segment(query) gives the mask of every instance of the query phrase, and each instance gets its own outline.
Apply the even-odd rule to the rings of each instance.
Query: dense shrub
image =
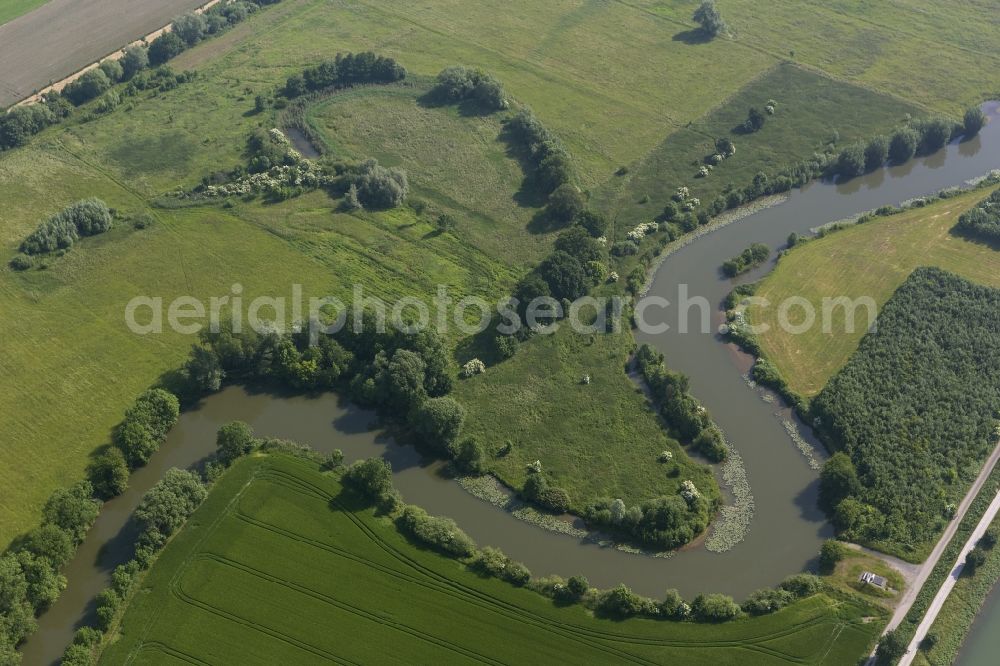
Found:
[[[787,591],[792,594],[795,598],[804,598],[818,593],[822,588],[823,584],[821,579],[817,576],[803,573],[790,576],[780,583],[779,589]]]
[[[361,84],[377,83],[382,84],[395,82],[405,78],[406,72],[404,67],[391,58],[368,52],[339,54],[333,59],[325,61],[316,66],[305,69],[301,76],[295,75],[289,78],[284,89],[285,96],[294,97],[306,91],[316,91],[331,88],[336,89]]]
[[[661,497],[648,500],[637,506],[627,507],[622,500],[603,498],[594,501],[584,508],[583,516],[588,523],[599,526],[651,547],[667,550],[677,548],[687,543],[707,527],[710,518],[708,502],[698,494],[697,488],[689,501],[679,495]]]
[[[724,461],[728,454],[728,448],[722,433],[716,425],[710,425],[702,430],[694,439],[692,443],[696,449],[711,461],[716,463]]]
[[[198,475],[192,472],[171,467],[165,474],[163,478],[145,494],[134,512],[134,517],[143,532],[139,542],[158,548],[177,530],[206,497],[207,491]]]
[[[793,595],[786,590],[765,588],[754,592],[745,600],[741,606],[742,611],[751,615],[761,615],[773,613],[791,603],[793,599]]]
[[[157,37],[149,44],[148,53],[148,60],[150,65],[155,66],[161,65],[180,54],[185,48],[185,41],[173,32],[166,32]]]
[[[603,214],[587,210],[584,210],[577,214],[573,221],[574,224],[582,228],[594,238],[602,237],[605,233],[608,225],[608,220]]]
[[[688,392],[688,380],[684,375],[670,371],[665,367],[663,355],[645,343],[636,351],[636,361],[638,368],[649,386],[655,403],[663,415],[671,429],[683,440],[691,441],[712,424],[709,414]]]
[[[427,399],[416,408],[410,420],[415,435],[427,446],[440,453],[447,453],[452,443],[456,441],[465,418],[464,408],[452,398],[445,396]]]
[[[865,146],[859,142],[848,146],[841,150],[838,156],[836,169],[839,174],[845,178],[849,178],[862,175],[866,172],[866,155]]]
[[[484,109],[491,111],[507,109],[509,105],[506,94],[501,83],[491,75],[480,69],[470,69],[463,66],[450,66],[438,73],[436,86],[432,92],[439,100],[453,103],[467,100],[471,100]]]
[[[741,612],[740,606],[729,596],[721,594],[700,595],[694,599],[691,605],[692,614],[698,621],[715,623],[728,621],[739,617]]]
[[[955,123],[945,118],[928,118],[914,122],[913,127],[921,137],[917,149],[917,154],[928,155],[944,147],[948,142],[956,129]]]
[[[391,466],[389,462],[379,458],[370,458],[365,460],[355,462],[348,468],[343,477],[345,484],[355,491],[375,502],[379,502],[393,491]]]
[[[79,237],[95,235],[106,232],[112,225],[112,214],[107,205],[100,199],[92,198],[71,204],[45,221],[20,244],[20,251],[31,256],[71,247]]]
[[[586,203],[581,191],[569,182],[564,182],[556,187],[549,196],[546,208],[546,215],[554,222],[561,224],[567,224],[585,211]]]
[[[953,230],[958,233],[994,244],[1000,245],[1000,190],[995,190],[991,195],[980,202],[973,208],[961,215]]]
[[[842,453],[826,465],[838,467],[835,477],[824,468],[820,489],[823,509],[832,511],[836,528],[849,539],[896,545],[900,548],[926,543],[936,537],[948,515],[948,505],[961,499],[969,477],[956,481],[980,464],[995,443],[996,414],[1000,412],[1000,321],[1000,291],[974,285],[938,269],[917,269],[895,293],[879,314],[878,333],[867,334],[853,357],[812,402],[812,413],[829,447]],[[845,457],[849,458],[858,480],[854,481]]]
[[[547,284],[552,295],[559,299],[565,298],[571,301],[586,295],[591,285],[591,280],[583,264],[573,256],[565,252],[556,250],[539,266],[539,273]]]
[[[100,504],[97,500],[93,499],[93,486],[87,481],[81,481],[69,488],[56,490],[47,501],[42,509],[43,523],[54,525],[65,531],[75,543],[80,543],[98,515]]]
[[[138,45],[134,45],[126,48],[120,60],[122,71],[121,79],[126,81],[131,79],[142,70],[149,66],[149,56],[147,47]]]
[[[463,472],[469,474],[478,474],[483,471],[485,454],[483,447],[474,437],[467,437],[452,445],[452,457],[457,467]]]
[[[542,473],[533,473],[528,476],[522,489],[522,493],[525,498],[555,513],[564,513],[569,510],[571,502],[568,492],[558,487],[550,486],[548,481]]]
[[[534,171],[533,178],[538,188],[546,195],[552,192],[561,185],[572,182],[573,174],[572,161],[562,144],[533,114],[529,108],[525,107],[505,123],[506,133],[513,141],[524,148]]]
[[[171,26],[171,31],[184,41],[187,46],[192,46],[199,42],[205,36],[207,28],[207,18],[202,14],[194,12],[188,12],[175,19]]]
[[[911,128],[902,128],[894,133],[891,138],[888,151],[888,155],[892,163],[901,164],[912,158],[915,154],[920,141],[920,134]]]
[[[979,106],[974,106],[966,110],[963,119],[963,130],[965,138],[970,138],[976,135],[986,123],[986,116]]]
[[[597,604],[598,611],[608,616],[618,618],[628,618],[642,613],[647,607],[642,597],[636,594],[624,585],[620,584],[616,587],[606,591],[600,595]]]
[[[404,531],[425,544],[445,554],[455,557],[469,557],[476,553],[475,543],[463,532],[451,518],[429,516],[426,511],[419,507],[410,505],[405,507],[399,521],[400,526]]]
[[[116,430],[114,436],[114,443],[121,451],[132,468],[145,464],[162,443],[170,429],[176,422],[179,415],[179,402],[176,396],[162,389],[151,389],[140,395],[134,404],[126,412],[123,420]]]
[[[108,90],[113,83],[108,77],[104,70],[99,67],[85,72],[77,79],[65,86],[62,93],[70,102],[77,106],[96,98]]]
[[[217,450],[220,458],[225,464],[230,464],[238,458],[248,454],[256,447],[257,442],[249,425],[242,421],[232,421],[220,427],[217,433]]]
[[[397,207],[403,204],[408,193],[409,188],[407,176],[404,170],[395,167],[389,168],[380,166],[375,159],[371,159],[363,163],[360,168],[360,172],[351,180],[356,189],[358,201],[366,208],[379,209],[388,209]]]
[[[57,117],[47,105],[37,103],[14,107],[4,114],[0,114],[0,150],[14,148],[25,144],[30,137],[57,121]]]
[[[692,19],[700,25],[702,32],[711,38],[713,38],[726,30],[726,25],[715,5],[714,0],[704,0],[692,15]]]
[[[837,564],[847,555],[847,547],[842,542],[830,539],[824,542],[821,548],[819,562],[820,572],[827,574],[832,573],[835,569]]]
[[[722,268],[723,273],[729,277],[735,277],[764,263],[770,256],[770,249],[767,245],[760,243],[754,243],[739,255],[730,259],[723,263]]]

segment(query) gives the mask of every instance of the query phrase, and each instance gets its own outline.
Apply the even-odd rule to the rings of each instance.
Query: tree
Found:
[[[837,452],[825,463],[820,474],[819,501],[820,508],[831,514],[842,500],[857,493],[861,488],[854,465],[849,456],[842,452]]]
[[[726,30],[726,25],[722,19],[715,5],[714,0],[704,0],[695,11],[692,17],[694,21],[701,25],[702,31],[711,38]]]
[[[50,497],[42,509],[43,523],[54,524],[68,533],[75,543],[80,543],[98,515],[100,504],[97,500],[93,499],[94,489],[89,481],[80,481],[69,488],[57,489]]]
[[[964,563],[963,574],[973,576],[979,568],[987,562],[988,555],[985,549],[977,544],[967,555]]]
[[[288,77],[284,90],[285,97],[294,98],[306,93],[307,89],[305,82],[301,74],[294,74]]]
[[[362,165],[360,175],[356,177],[353,184],[357,186],[357,198],[366,208],[377,209],[388,209],[396,207],[403,203],[408,193],[408,179],[405,171],[397,168],[384,168],[373,159],[367,161]]]
[[[63,92],[64,96],[71,101],[74,105],[78,106],[101,95],[111,87],[111,82],[103,70],[98,67],[87,71],[77,79],[66,86]]]
[[[182,52],[185,48],[185,43],[178,35],[173,32],[167,32],[162,34],[151,42],[148,49],[148,61],[151,66],[157,66],[162,65]]]
[[[583,265],[574,257],[564,251],[555,251],[545,260],[539,268],[539,273],[546,282],[554,297],[574,300],[587,294],[590,284],[590,280]]]
[[[703,622],[723,622],[734,619],[740,615],[741,611],[740,607],[731,597],[721,594],[707,594],[696,597],[692,604],[692,612],[695,618]]]
[[[793,599],[792,594],[786,590],[766,588],[751,593],[741,606],[741,609],[745,612],[752,615],[762,615],[772,613],[777,611],[789,604]]]
[[[438,216],[436,223],[438,228],[443,233],[453,232],[457,226],[457,221],[451,214],[443,213]]]
[[[225,375],[218,357],[214,352],[201,345],[193,345],[189,360],[185,363],[185,373],[190,381],[199,391],[214,392],[220,389]]]
[[[257,443],[250,426],[242,421],[232,421],[220,427],[217,433],[217,449],[220,458],[225,464],[230,464],[240,457],[249,454],[255,447]]]
[[[912,158],[916,152],[920,137],[916,131],[910,128],[904,128],[895,132],[892,136],[889,146],[888,155],[892,162],[896,164],[901,164]]]
[[[555,250],[564,252],[574,257],[582,264],[592,261],[599,261],[605,257],[605,252],[601,245],[580,226],[574,226],[561,233],[556,239],[554,245]]]
[[[198,476],[192,472],[172,467],[165,473],[164,477],[145,494],[134,512],[134,516],[143,530],[143,539],[158,547],[175,531],[181,526],[186,519],[206,497],[207,491]]]
[[[100,63],[99,67],[105,74],[112,84],[122,81],[124,76],[124,72],[123,67],[119,60],[113,59],[107,59]]]
[[[122,80],[129,80],[135,76],[138,72],[149,66],[149,57],[147,48],[139,45],[134,45],[126,48],[120,61],[122,68]]]
[[[35,629],[34,609],[27,597],[28,583],[18,560],[12,553],[0,557],[0,633],[10,644],[15,645]]]
[[[888,147],[889,141],[885,136],[877,135],[870,140],[865,148],[865,171],[872,171],[879,168],[886,162],[888,155]]]
[[[930,118],[922,121],[915,126],[921,136],[918,152],[925,155],[933,153],[944,147],[950,139],[952,134],[953,124],[949,121],[943,118]]]
[[[605,233],[607,228],[608,222],[606,217],[600,213],[586,210],[579,212],[573,222],[588,232],[592,237],[597,238],[602,237]]]
[[[553,220],[559,223],[567,223],[573,220],[576,216],[584,211],[586,203],[582,194],[576,187],[569,183],[563,183],[554,189],[549,196],[546,209],[548,216]]]
[[[372,501],[379,501],[390,494],[393,489],[391,466],[389,462],[381,458],[370,458],[353,463],[344,474],[343,479],[345,484]]]
[[[837,161],[837,172],[846,178],[850,178],[861,175],[866,171],[866,156],[865,147],[861,144],[853,144],[844,148],[839,155]]]
[[[424,383],[426,366],[422,357],[417,353],[407,349],[397,349],[384,367],[378,369],[376,379],[382,401],[391,407],[404,413],[412,406],[420,402],[425,396]]]
[[[619,618],[625,618],[633,616],[642,611],[643,606],[641,597],[621,583],[616,587],[603,593],[598,601],[598,609],[603,613],[609,616]]]
[[[876,663],[879,666],[889,666],[895,663],[906,653],[907,647],[905,640],[900,634],[898,630],[894,629],[885,633],[879,642],[876,651]]]
[[[452,398],[444,396],[426,399],[415,410],[410,420],[415,433],[424,443],[440,453],[447,453],[450,446],[457,438],[465,418],[465,409]]]
[[[780,583],[779,588],[787,591],[797,598],[804,598],[817,593],[822,589],[823,583],[819,577],[812,574],[803,573],[790,575]]]
[[[713,425],[703,429],[693,441],[694,447],[711,461],[716,463],[724,461],[727,457],[728,451],[724,438],[720,430]]]
[[[189,46],[193,46],[204,37],[207,26],[206,17],[202,14],[192,12],[188,12],[175,19],[170,30],[179,37]]]
[[[473,437],[467,437],[452,445],[452,457],[457,467],[462,471],[467,473],[476,474],[481,473],[483,469],[483,461],[485,457],[485,453],[481,444]]]
[[[100,498],[106,500],[121,494],[126,490],[129,477],[129,467],[121,450],[115,447],[109,447],[94,460],[89,469],[88,477],[93,485],[95,495]]]
[[[267,106],[267,100],[265,96],[261,95],[255,95],[255,102],[254,111],[257,113],[261,113],[266,110]]]
[[[986,123],[986,116],[979,106],[973,106],[966,110],[963,120],[963,128],[965,137],[970,138],[976,135]]]
[[[750,133],[758,131],[763,128],[766,122],[766,116],[758,107],[751,107],[748,111],[748,116],[744,124],[744,130]]]
[[[842,542],[830,539],[823,543],[820,553],[819,565],[821,572],[828,574],[833,572],[838,562],[842,560],[846,554],[846,547]]]
[[[27,551],[20,551],[15,554],[27,584],[26,598],[33,606],[36,612],[40,612],[54,603],[66,586],[67,582],[64,576],[58,573],[52,562],[38,557]],[[0,659],[0,664],[7,663]]]
[[[25,540],[25,549],[32,554],[48,563],[54,569],[58,569],[71,559],[75,550],[75,545],[70,534],[54,524],[48,523],[35,529],[28,534]]]

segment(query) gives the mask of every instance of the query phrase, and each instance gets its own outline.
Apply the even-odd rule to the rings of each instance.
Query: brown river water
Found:
[[[1000,104],[990,103],[984,107],[992,120],[974,140],[951,144],[936,154],[841,184],[818,182],[791,193],[786,202],[756,213],[698,239],[671,255],[658,269],[649,293],[676,301],[678,284],[687,284],[690,296],[703,295],[712,305],[712,325],[707,333],[677,333],[677,312],[666,311],[667,332],[654,336],[637,333],[638,341],[651,343],[665,353],[668,366],[690,376],[692,392],[710,411],[744,461],[756,508],[747,538],[725,553],[714,553],[698,545],[665,559],[632,554],[570,536],[544,531],[466,493],[457,483],[439,475],[440,463],[425,464],[412,449],[399,446],[370,428],[375,416],[341,401],[336,396],[284,397],[249,393],[241,387],[229,387],[185,413],[148,465],[132,474],[127,493],[105,504],[96,523],[65,571],[69,584],[62,596],[39,620],[39,630],[23,645],[24,664],[47,665],[57,661],[78,626],[93,620],[93,597],[108,584],[111,570],[131,556],[132,533],[128,519],[143,494],[171,467],[191,467],[213,451],[217,427],[236,418],[250,423],[258,435],[287,438],[325,452],[340,447],[349,461],[381,454],[392,462],[396,485],[407,501],[453,519],[481,545],[495,545],[530,568],[534,575],[584,575],[599,588],[624,583],[642,594],[658,597],[668,588],[678,588],[687,598],[703,592],[724,592],[739,598],[809,567],[831,530],[815,506],[817,474],[787,434],[778,415],[789,419],[788,410],[762,400],[760,391],[749,389],[742,376],[749,364],[746,357],[721,341],[714,331],[724,316],[717,308],[734,283],[720,275],[719,265],[755,241],[779,249],[791,231],[804,234],[821,224],[958,185],[1000,167]],[[754,281],[772,268],[770,263],[740,278]],[[799,424],[803,436],[810,440],[809,429]],[[655,311],[646,318],[655,324]]]

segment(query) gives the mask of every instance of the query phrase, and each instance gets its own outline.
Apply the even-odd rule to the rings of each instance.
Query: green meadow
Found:
[[[572,663],[703,664],[736,663],[752,665],[852,663],[869,645],[881,623],[867,621],[876,610],[857,601],[818,594],[771,615],[714,625],[634,619],[623,621],[599,620],[579,606],[560,607],[537,593],[473,573],[463,565],[410,543],[386,519],[375,515],[342,490],[335,476],[319,472],[315,464],[278,455],[245,459],[225,474],[186,526],[165,549],[137,589],[100,664],[154,664],[193,663],[238,664],[299,663]]]

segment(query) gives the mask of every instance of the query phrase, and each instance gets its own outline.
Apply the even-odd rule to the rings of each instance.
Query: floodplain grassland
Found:
[[[792,390],[806,398],[813,398],[848,361],[866,332],[863,308],[857,311],[859,324],[853,332],[846,332],[846,311],[842,308],[833,309],[830,317],[830,333],[818,325],[801,334],[792,334],[778,325],[778,304],[793,296],[805,298],[821,314],[823,299],[845,296],[851,299],[870,296],[880,309],[916,267],[935,266],[987,286],[1000,287],[1000,252],[950,233],[959,216],[990,193],[980,189],[888,217],[882,217],[812,240],[782,256],[775,270],[761,281],[755,295],[770,301],[771,307],[749,306],[748,317],[756,325],[767,325],[769,330],[757,336],[764,356],[776,365]],[[794,309],[790,317],[792,323],[799,323]]]
[[[101,664],[200,662],[224,664],[345,661],[369,663],[480,661],[490,663],[561,662],[583,663],[704,664],[735,663],[755,665],[852,663],[869,645],[882,623],[866,621],[879,611],[849,598],[818,594],[771,615],[712,625],[634,619],[617,622],[595,618],[580,606],[559,607],[537,593],[473,573],[463,565],[408,542],[385,518],[376,516],[343,491],[335,476],[319,472],[315,464],[278,455],[243,459],[223,477],[185,527],[164,550],[131,599],[118,630],[102,657]],[[367,640],[347,640],[363,634]]]
[[[753,80],[707,114],[670,134],[638,163],[632,166],[616,198],[616,236],[621,238],[638,223],[657,217],[678,187],[685,186],[704,208],[729,187],[739,188],[751,183],[758,172],[774,177],[776,171],[829,149],[890,131],[909,115],[919,115],[921,109],[897,98],[833,79],[816,72],[787,63],[778,65]],[[716,151],[715,140],[728,137],[736,147],[735,154],[716,165],[706,177],[697,177],[699,169]],[[771,99],[776,102],[775,113],[768,116],[762,129],[748,134],[740,130],[752,106],[762,110]],[[598,199],[611,198],[609,193],[601,192]]]

